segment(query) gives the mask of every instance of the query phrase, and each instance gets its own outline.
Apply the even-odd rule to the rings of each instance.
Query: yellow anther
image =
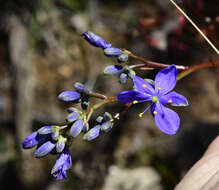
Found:
[[[172,103],[172,102],[171,98],[168,102],[168,103]]]
[[[160,90],[162,89],[158,87],[159,92]]]
[[[142,87],[145,88],[148,86],[145,84],[143,84]]]
[[[155,111],[152,113],[155,115],[158,113]]]
[[[134,99],[133,104],[137,104],[138,102],[139,101],[135,100]]]
[[[139,113],[139,117],[141,118],[143,114],[144,113]]]

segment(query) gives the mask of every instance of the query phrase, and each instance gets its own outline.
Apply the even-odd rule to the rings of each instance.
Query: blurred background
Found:
[[[197,72],[178,82],[176,90],[188,98],[190,106],[185,108],[181,107],[176,110],[181,119],[181,128],[175,136],[168,136],[158,130],[149,112],[139,120],[138,115],[147,105],[134,105],[119,123],[108,133],[102,135],[92,142],[84,142],[80,136],[72,143],[71,150],[73,168],[68,172],[69,180],[57,181],[49,174],[56,160],[56,155],[50,155],[42,159],[34,159],[34,150],[21,150],[21,143],[28,134],[44,125],[64,121],[67,114],[65,110],[69,105],[57,100],[57,96],[61,91],[73,89],[74,82],[82,82],[94,91],[113,96],[124,90],[132,89],[132,82],[121,86],[116,77],[107,77],[103,75],[103,68],[117,61],[105,57],[100,49],[92,47],[79,35],[83,32],[89,30],[101,36],[108,42],[112,43],[114,47],[125,48],[147,59],[168,64],[192,65],[215,60],[215,53],[195,30],[173,6],[168,0],[137,0],[133,1],[123,0],[22,0],[1,0],[0,9],[0,169],[0,187],[5,190],[13,189],[20,190],[152,190],[171,190],[188,170],[201,156],[209,144],[219,133],[219,68],[214,68]],[[218,9],[214,1],[200,0],[178,0],[177,2],[214,43],[218,48]],[[114,113],[118,112],[121,105],[110,105],[98,111],[93,118],[104,111]],[[136,71],[138,75],[147,78],[153,78],[158,70],[152,71]],[[129,63],[137,63],[133,59]]]

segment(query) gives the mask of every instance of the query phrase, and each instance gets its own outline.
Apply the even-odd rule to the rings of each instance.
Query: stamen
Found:
[[[152,103],[143,111],[144,112],[139,113],[139,117],[141,118],[146,111],[151,107]]]
[[[158,87],[158,91],[160,91],[162,89]]]
[[[142,87],[145,88],[148,86],[145,84],[143,84]]]
[[[152,113],[155,115],[158,113],[155,111]]]
[[[138,102],[139,101],[135,100],[134,99],[133,104],[137,104]]]
[[[113,117],[118,120],[121,118],[119,116],[121,115],[118,113]]]
[[[168,103],[172,103],[172,102],[171,98],[168,102]]]
[[[141,118],[143,114],[144,113],[139,113],[139,118]]]

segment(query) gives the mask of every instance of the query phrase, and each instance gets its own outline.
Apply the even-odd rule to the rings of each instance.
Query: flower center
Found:
[[[160,99],[156,96],[153,96],[152,98],[152,102],[156,102]]]

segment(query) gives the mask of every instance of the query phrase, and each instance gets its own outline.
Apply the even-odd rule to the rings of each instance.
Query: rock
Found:
[[[131,169],[123,169],[116,166],[111,166],[109,169],[109,173],[107,177],[104,185],[103,190],[131,190],[162,190],[161,184],[160,183],[161,179],[157,172],[152,168],[150,167],[142,167]]]

